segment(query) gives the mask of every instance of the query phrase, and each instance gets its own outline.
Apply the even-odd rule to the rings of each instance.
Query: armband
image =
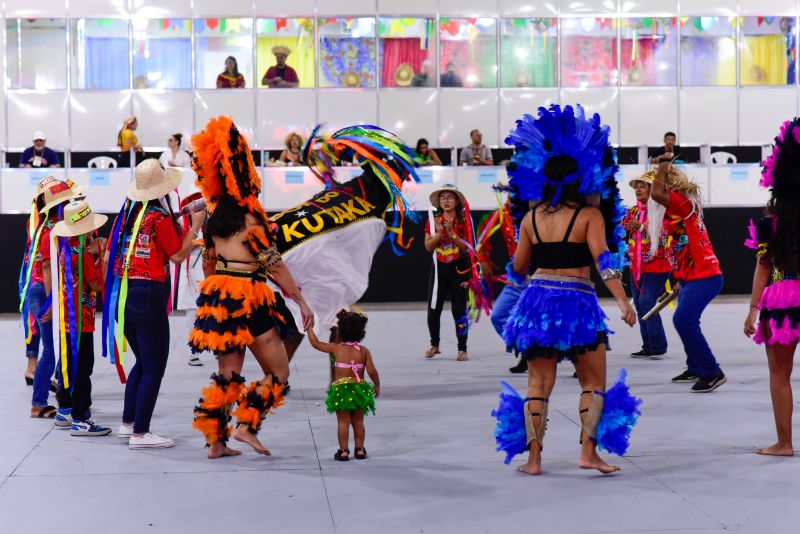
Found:
[[[274,245],[260,251],[257,255],[257,260],[261,267],[267,270],[269,270],[282,260],[281,254]]]
[[[598,264],[602,280],[621,279],[622,277],[622,271],[615,266],[613,256],[610,251],[607,250],[598,256]]]

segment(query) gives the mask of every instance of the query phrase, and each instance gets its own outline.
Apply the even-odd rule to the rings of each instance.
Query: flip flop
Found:
[[[40,408],[42,409],[35,415],[32,414],[31,417],[33,418],[54,419],[57,411],[55,407],[49,405]]]

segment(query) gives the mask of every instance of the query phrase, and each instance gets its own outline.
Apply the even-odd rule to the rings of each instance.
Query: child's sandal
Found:
[[[367,452],[365,448],[363,447],[356,447],[355,450],[355,459],[358,460],[363,460],[367,459]]]
[[[334,456],[334,460],[339,461],[349,461],[349,457],[350,451],[349,449],[338,449]]]

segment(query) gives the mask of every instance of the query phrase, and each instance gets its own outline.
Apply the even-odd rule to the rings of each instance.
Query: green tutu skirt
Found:
[[[327,391],[326,407],[329,413],[340,411],[362,410],[367,414],[371,413],[375,415],[375,402],[373,386],[365,381],[358,382],[352,377],[346,377],[335,381]]]

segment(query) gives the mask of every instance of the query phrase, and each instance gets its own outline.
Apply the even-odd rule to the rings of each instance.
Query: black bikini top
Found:
[[[535,207],[532,216],[532,224],[534,233],[538,242],[532,245],[534,263],[537,268],[557,269],[581,268],[590,266],[595,263],[587,243],[568,242],[568,239],[578,216],[582,208],[578,207],[574,212],[562,241],[558,242],[543,242],[538,232],[536,221],[536,212]]]

